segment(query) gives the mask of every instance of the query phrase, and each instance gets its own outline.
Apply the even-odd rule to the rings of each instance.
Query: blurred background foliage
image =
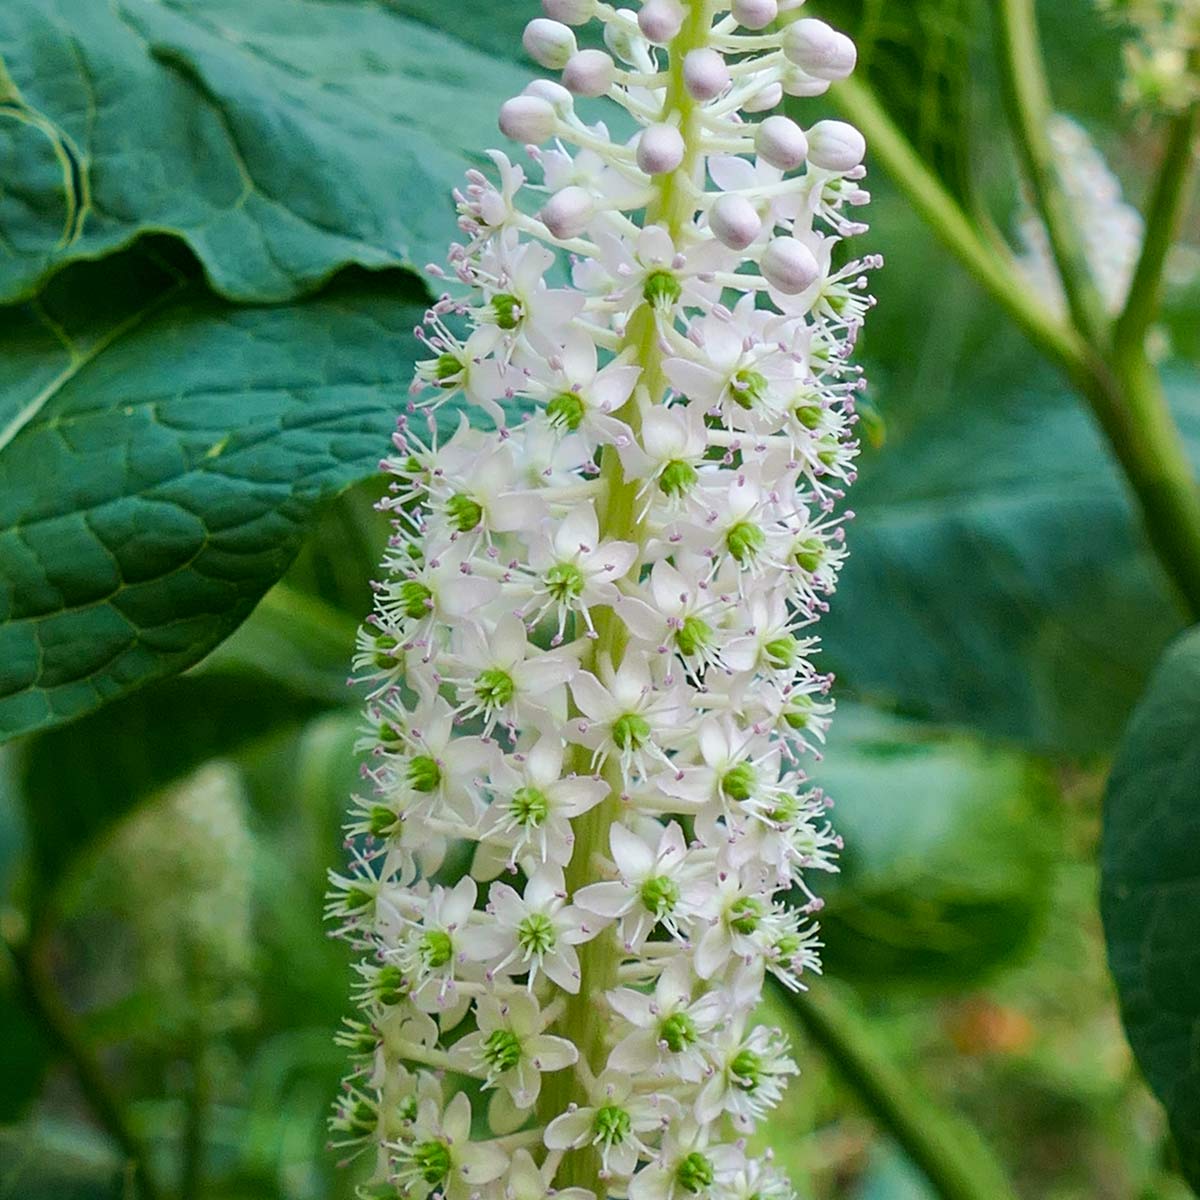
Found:
[[[532,2],[255,3],[121,0],[112,10],[17,0],[0,11],[0,119],[0,200],[0,226],[17,249],[1,270],[0,397],[11,406],[54,380],[57,421],[150,397],[174,443],[129,442],[140,454],[180,454],[188,503],[219,483],[204,462],[230,463],[214,518],[189,557],[187,531],[132,535],[157,507],[123,513],[136,656],[112,632],[112,597],[81,579],[89,531],[0,545],[10,607],[0,637],[0,727],[18,736],[0,751],[0,928],[14,951],[0,967],[0,1200],[115,1200],[136,1194],[127,1154],[143,1149],[166,1194],[227,1200],[339,1200],[354,1184],[325,1148],[325,1119],[345,1062],[331,1035],[347,1009],[348,955],[321,933],[324,874],[341,861],[340,823],[356,779],[354,698],[344,686],[350,648],[384,536],[371,471],[406,388],[422,291],[407,267],[438,257],[453,228],[447,188],[489,142],[494,107],[525,80],[518,39]],[[850,559],[824,635],[843,705],[817,780],[831,792],[847,847],[842,874],[825,885],[828,977],[807,1001],[769,1000],[795,1032],[803,1072],[765,1137],[810,1200],[918,1200],[959,1194],[922,1171],[921,1136],[947,1139],[977,1182],[996,1172],[995,1200],[1175,1200],[1186,1195],[1162,1113],[1141,1080],[1121,1031],[1099,921],[1100,795],[1121,730],[1180,618],[1098,434],[1067,386],[942,248],[883,172],[873,172],[870,247],[887,258],[861,352],[872,384]],[[809,7],[857,34],[867,77],[944,184],[996,237],[1014,238],[1021,209],[982,0],[813,0]],[[1039,5],[1056,107],[1080,121],[1139,201],[1157,148],[1148,120],[1121,106],[1121,33],[1084,0]],[[113,484],[102,428],[52,451],[30,430],[0,448],[0,536],[68,514],[86,487],[108,488],[108,509],[147,496],[135,466]],[[72,38],[98,86],[120,80],[151,120],[84,131],[64,117],[53,163],[30,130],[30,81],[70,93]],[[1200,277],[1181,253],[1159,333],[1172,403],[1195,457],[1200,459]],[[94,226],[73,243],[38,238],[81,198],[60,180],[107,136],[109,169],[91,179]],[[33,679],[22,606],[31,553],[74,616],[46,618]],[[246,194],[238,219],[221,219],[223,172]],[[195,155],[185,174],[170,153],[182,143]],[[925,1129],[904,1135],[905,1112],[921,1112]]]

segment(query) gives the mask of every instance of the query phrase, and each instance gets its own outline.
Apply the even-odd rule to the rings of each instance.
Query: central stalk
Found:
[[[663,224],[675,245],[694,212],[695,171],[699,152],[698,106],[685,87],[683,64],[687,53],[707,46],[712,17],[712,0],[693,0],[678,35],[669,46],[669,80],[660,121],[677,125],[684,139],[685,155],[678,169],[659,178],[656,195],[647,206],[644,225]],[[606,1062],[606,1016],[599,998],[616,984],[621,951],[614,934],[604,934],[579,947],[581,985],[578,994],[568,997],[555,1031],[574,1043],[591,1073],[599,1075]],[[611,790],[603,802],[573,822],[575,843],[565,878],[568,895],[601,878],[596,868],[597,855],[608,855],[610,828],[620,819],[622,783],[619,764],[610,756],[602,772]],[[641,428],[641,405],[661,403],[666,386],[654,308],[644,301],[628,322],[621,351],[632,349],[642,370],[639,382],[627,404],[616,414],[638,435]],[[601,479],[604,485],[598,509],[601,538],[644,544],[645,531],[637,513],[637,481],[627,481],[615,447],[606,446],[601,457]],[[600,1153],[590,1145],[567,1152],[554,1180],[556,1188],[585,1187],[601,1198],[608,1191],[600,1177]],[[593,615],[596,634],[582,663],[590,671],[606,657],[618,668],[625,648],[626,629],[610,608],[602,608]],[[547,1119],[564,1111],[569,1103],[587,1104],[587,1091],[577,1072],[547,1078],[538,1112]],[[582,775],[591,771],[590,752],[577,746],[572,767]]]

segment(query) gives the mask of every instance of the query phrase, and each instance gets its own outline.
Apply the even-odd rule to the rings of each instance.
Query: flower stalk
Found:
[[[451,248],[449,273],[460,287],[437,300],[418,334],[429,348],[386,460],[394,534],[354,665],[368,692],[363,795],[348,830],[352,867],[334,878],[327,914],[357,948],[361,1012],[340,1037],[356,1060],[332,1123],[338,1145],[375,1156],[368,1196],[631,1198],[786,1196],[789,1187],[767,1161],[747,1158],[746,1139],[796,1071],[782,1034],[752,1019],[768,972],[795,989],[819,966],[813,873],[833,869],[839,842],[805,770],[832,713],[813,633],[845,554],[841,500],[854,475],[857,372],[848,359],[867,310],[866,259],[833,266],[836,245],[865,228],[848,214],[865,201],[862,137],[845,123],[755,119],[787,94],[816,96],[854,68],[854,44],[816,19],[774,31],[778,0],[646,0],[637,14],[588,0],[547,0],[523,38],[527,51],[563,81],[539,80],[502,107],[500,129],[525,146],[540,181],[494,150],[495,178],[473,171],[458,199],[464,242]],[[626,109],[640,130],[620,141],[584,105],[603,96]],[[469,872],[456,880],[442,872],[451,843],[474,844]],[[607,51],[577,48],[575,26],[599,18]],[[453,401],[473,417],[440,435],[437,409]],[[482,1083],[480,1112],[462,1085]]]

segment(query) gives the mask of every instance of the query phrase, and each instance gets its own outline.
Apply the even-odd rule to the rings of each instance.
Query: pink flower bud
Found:
[[[553,70],[561,70],[577,51],[576,39],[570,28],[560,22],[544,18],[539,18],[529,21],[522,38],[523,47],[532,59],[540,65]]]
[[[582,25],[589,21],[595,14],[595,0],[542,0],[542,8],[547,17],[569,25]]]
[[[804,18],[788,26],[783,35],[783,49],[787,58],[807,73],[819,79],[834,81],[845,78],[851,74],[856,64],[856,48],[851,39],[816,18]]]
[[[524,95],[537,97],[548,102],[559,116],[567,116],[574,108],[574,99],[569,91],[560,84],[554,81],[546,79],[537,79],[530,82],[523,91]]]
[[[710,48],[691,50],[685,57],[683,67],[684,83],[690,95],[700,101],[710,100],[721,94],[730,83],[730,73],[722,56],[716,51]]]
[[[603,51],[592,49],[585,49],[574,54],[563,70],[562,83],[575,95],[589,97],[599,97],[607,94],[615,79],[615,65],[611,57]]]
[[[640,168],[649,175],[660,174],[676,170],[683,160],[685,152],[684,141],[678,129],[665,123],[648,127],[642,134],[637,147],[637,161]]]
[[[778,82],[773,82],[754,93],[743,102],[742,107],[744,112],[753,113],[771,110],[779,104],[784,94],[782,84]]]
[[[808,154],[808,140],[803,130],[792,119],[782,116],[770,116],[758,125],[755,137],[755,146],[757,155],[771,165],[785,171],[794,169],[803,164]]]
[[[796,66],[789,64],[786,70],[782,81],[783,89],[787,95],[802,98],[813,98],[823,95],[829,90],[830,81],[814,77]]]
[[[759,30],[764,28],[777,18],[779,5],[776,0],[732,0],[732,14],[739,24],[748,29]]]
[[[595,208],[592,195],[582,186],[570,185],[555,193],[537,215],[555,237],[564,240],[576,237],[584,231],[594,214]]]
[[[824,120],[813,126],[808,132],[810,162],[821,169],[842,173],[850,171],[861,164],[866,152],[865,140],[862,134],[851,125],[836,120]]]
[[[755,241],[762,229],[762,221],[754,207],[745,197],[734,194],[723,194],[716,201],[709,213],[709,224],[715,235],[722,243],[731,249],[740,251],[745,249]]]
[[[684,17],[684,11],[678,0],[646,0],[638,15],[638,24],[643,34],[650,42],[660,45],[666,45],[679,33]]]
[[[498,124],[505,136],[522,143],[541,145],[552,137],[557,127],[558,119],[553,107],[546,100],[530,95],[522,95],[509,100],[501,107]]]
[[[791,237],[778,237],[769,243],[760,260],[760,268],[763,275],[771,285],[786,294],[798,294],[805,291],[816,281],[820,274],[820,268],[812,252],[800,241]]]

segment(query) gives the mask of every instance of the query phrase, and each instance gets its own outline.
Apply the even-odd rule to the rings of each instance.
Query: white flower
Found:
[[[606,1072],[590,1089],[589,1104],[575,1107],[551,1121],[545,1131],[545,1144],[550,1150],[576,1148],[589,1144],[599,1147],[605,1172],[626,1178],[633,1173],[640,1158],[649,1158],[652,1152],[643,1139],[645,1135],[667,1128],[678,1111],[678,1104],[668,1095],[636,1093],[629,1078]]]
[[[608,1003],[633,1028],[613,1049],[608,1058],[608,1069],[630,1075],[669,1074],[693,1083],[701,1080],[707,1071],[711,1034],[723,1016],[723,1000],[716,991],[705,992],[693,1001],[696,980],[689,958],[684,955],[671,960],[650,994],[619,987],[608,993]]]
[[[529,546],[529,565],[536,576],[535,595],[539,602],[534,611],[537,616],[548,610],[558,611],[558,627],[555,644],[562,640],[567,615],[573,612],[581,616],[590,632],[595,633],[590,610],[613,602],[617,595],[615,582],[624,577],[638,557],[638,546],[625,540],[601,540],[595,507],[586,502],[573,507],[561,522],[544,527],[540,536]]]
[[[434,1100],[422,1101],[409,1135],[395,1147],[396,1177],[408,1196],[421,1200],[434,1192],[449,1200],[469,1200],[483,1186],[501,1177],[508,1167],[508,1156],[496,1145],[470,1141],[471,1107],[467,1096],[460,1091],[442,1112]]]
[[[594,935],[595,929],[588,927],[586,915],[567,903],[562,873],[557,867],[545,866],[527,882],[523,896],[507,884],[493,883],[489,892],[488,911],[495,919],[494,925],[473,928],[466,939],[466,952],[469,957],[489,965],[488,976],[527,973],[530,990],[541,971],[566,992],[575,994],[580,988],[579,959],[574,947]]]
[[[543,1032],[549,1019],[530,995],[515,993],[501,1001],[493,997],[481,997],[475,1008],[478,1029],[456,1042],[451,1053],[452,1059],[467,1066],[481,1068],[486,1072],[485,1087],[501,1087],[507,1091],[518,1110],[526,1111],[535,1104],[541,1088],[541,1073],[563,1070],[577,1061],[579,1052],[569,1041]]]
[[[580,908],[608,919],[619,919],[619,934],[625,951],[639,952],[650,934],[660,922],[674,937],[681,937],[679,922],[686,917],[686,906],[682,902],[682,889],[695,866],[689,871],[686,842],[680,825],[673,822],[661,831],[654,847],[622,824],[613,824],[610,833],[611,854],[620,879],[587,885],[575,894],[574,901]]]
[[[595,750],[597,762],[615,753],[621,762],[624,777],[628,780],[635,769],[642,777],[648,773],[647,759],[665,759],[665,744],[669,743],[683,718],[679,695],[673,686],[655,686],[647,662],[639,656],[629,656],[616,671],[607,660],[599,664],[600,678],[582,670],[571,680],[571,692],[585,719],[579,723],[576,739]]]
[[[596,776],[563,776],[564,748],[552,737],[543,737],[525,754],[508,756],[491,773],[494,797],[480,827],[480,852],[498,840],[503,853],[492,857],[497,873],[504,861],[513,866],[526,853],[534,855],[538,862],[547,862],[565,868],[570,861],[574,840],[572,821],[600,803],[610,791],[607,784]]]

